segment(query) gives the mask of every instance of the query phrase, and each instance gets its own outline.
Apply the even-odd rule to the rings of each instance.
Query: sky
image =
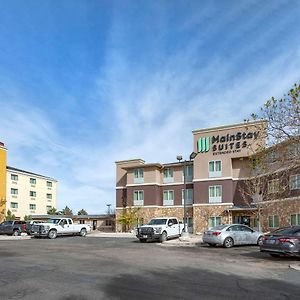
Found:
[[[83,208],[90,214],[105,213],[109,203],[115,208],[115,160],[140,158],[148,162],[168,163],[176,161],[176,156],[180,154],[187,159],[193,148],[192,130],[241,122],[255,112],[271,97],[282,97],[300,78],[300,1],[290,0],[241,1],[237,0],[209,1],[196,1],[96,0],[0,0],[0,141],[4,142],[8,150],[8,165],[54,178],[58,180],[57,204],[59,209],[69,206],[74,213]]]

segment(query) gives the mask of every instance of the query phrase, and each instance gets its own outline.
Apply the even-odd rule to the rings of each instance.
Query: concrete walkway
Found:
[[[15,240],[26,240],[31,239],[31,236],[29,236],[25,233],[26,234],[21,234],[20,236],[16,236],[4,235],[0,235],[0,241]]]
[[[187,247],[193,247],[199,245],[203,242],[202,237],[202,235],[189,234],[188,236],[176,238],[175,239],[167,240],[166,242],[162,243],[161,242],[161,246],[173,246],[182,247],[180,246]]]

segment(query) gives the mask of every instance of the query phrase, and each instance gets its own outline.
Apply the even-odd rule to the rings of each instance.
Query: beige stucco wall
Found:
[[[6,210],[10,210],[16,217],[24,218],[25,215],[47,215],[47,206],[55,207],[56,209],[57,203],[57,181],[52,180],[37,176],[27,174],[15,171],[7,171],[7,201]],[[12,195],[11,193],[11,188],[18,189],[18,195]],[[11,174],[18,175],[18,180],[16,181],[11,180]],[[29,205],[31,204],[36,204],[36,210],[30,210]],[[36,184],[30,184],[30,178],[36,178]],[[12,208],[11,205],[12,202],[18,203],[18,208]],[[36,197],[30,197],[30,191],[36,192]],[[52,182],[52,187],[47,187],[47,181]],[[52,199],[47,199],[47,194],[52,194]]]

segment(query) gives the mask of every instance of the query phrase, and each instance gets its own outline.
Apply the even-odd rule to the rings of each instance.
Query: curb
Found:
[[[20,240],[27,240],[31,239],[31,236],[24,235],[26,236],[0,236],[0,241],[5,241]]]

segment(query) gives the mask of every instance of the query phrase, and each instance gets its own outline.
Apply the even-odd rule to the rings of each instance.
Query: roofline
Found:
[[[8,166],[7,165],[6,170],[11,172],[23,174],[28,175],[30,175],[53,181],[58,182],[56,179],[42,175],[27,171],[19,169],[12,167]]]

